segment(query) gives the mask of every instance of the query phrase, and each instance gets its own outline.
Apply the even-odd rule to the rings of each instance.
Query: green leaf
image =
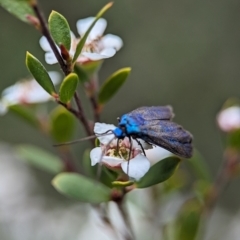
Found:
[[[110,197],[111,193],[110,189],[100,183],[76,173],[61,173],[55,177],[52,182],[53,185],[56,189],[58,191],[64,195],[71,198],[78,200],[82,202],[86,202],[94,204],[98,204],[98,203],[110,201]]]
[[[196,238],[199,226],[201,213],[202,213],[202,207],[198,200],[196,199],[191,199],[186,202],[183,205],[177,218],[176,223],[177,224],[176,229],[176,235],[175,239],[194,240]]]
[[[131,68],[122,68],[111,75],[104,83],[101,87],[99,92],[98,99],[99,104],[104,104],[111,99],[114,95],[124,83],[126,80],[129,74],[130,74]]]
[[[63,107],[62,106],[58,106],[51,112],[50,117],[50,121],[51,127],[50,132],[53,138],[58,142],[65,142],[71,140],[73,134],[75,129],[75,119],[73,115]]]
[[[59,13],[55,11],[52,11],[49,17],[48,21],[49,25],[49,29],[53,38],[57,45],[63,44],[67,49],[68,50],[70,50],[71,45],[71,41],[70,28],[68,23],[66,19]]]
[[[18,145],[16,149],[17,153],[20,157],[22,159],[28,163],[38,168],[50,173],[55,174],[56,174],[64,170],[64,165],[61,159],[51,153],[48,152],[35,146],[26,144],[21,144],[23,145]]]
[[[136,187],[139,188],[145,188],[162,182],[165,181],[171,177],[178,166],[181,160],[177,157],[169,157],[167,158],[162,160],[153,165],[145,175],[139,180],[141,181],[136,182]]]
[[[40,125],[39,121],[34,113],[29,109],[24,106],[20,105],[12,105],[8,106],[8,109],[16,115],[23,119],[24,120],[28,123],[35,127],[39,128],[40,126]]]
[[[61,102],[66,103],[70,102],[76,90],[78,83],[78,75],[74,73],[71,73],[67,76],[66,76],[61,84],[59,92],[59,97]]]
[[[27,23],[29,23],[28,19],[25,17],[28,15],[35,15],[30,5],[29,0],[0,0],[0,5],[6,10],[10,13],[18,18],[23,21]]]
[[[85,33],[82,37],[77,46],[76,49],[73,59],[73,63],[75,63],[83,48],[87,38],[92,29],[96,23],[102,16],[112,5],[113,3],[111,2],[107,4],[100,10],[96,16],[95,20],[93,22]]]
[[[48,73],[40,61],[28,52],[27,51],[26,58],[26,64],[28,69],[35,79],[42,87],[43,89],[51,95],[54,96],[56,96],[56,91],[50,77]]]

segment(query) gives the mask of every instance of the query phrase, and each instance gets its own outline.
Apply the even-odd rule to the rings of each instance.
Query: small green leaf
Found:
[[[0,0],[0,5],[6,10],[10,13],[18,18],[23,21],[27,23],[29,23],[29,22],[26,17],[28,15],[35,15],[30,5],[29,0]]]
[[[51,127],[50,132],[53,138],[58,142],[65,142],[71,140],[73,134],[75,129],[75,119],[73,115],[71,113],[61,106],[58,106],[51,112],[50,117],[50,121]]]
[[[176,235],[175,239],[193,240],[196,238],[199,226],[201,214],[202,212],[202,207],[201,205],[197,199],[191,199],[186,202],[182,206],[179,214],[176,221]]]
[[[181,160],[177,157],[169,157],[167,158],[162,160],[153,165],[145,175],[139,180],[141,181],[136,182],[136,187],[139,188],[145,188],[162,182],[165,181],[170,178],[173,174],[178,165]]]
[[[98,203],[110,201],[110,195],[111,193],[109,188],[100,183],[76,173],[61,173],[54,178],[52,182],[53,185],[56,189],[58,191],[64,195],[71,198],[78,200],[82,202],[86,202],[94,204],[98,204]]]
[[[71,45],[71,41],[70,28],[68,23],[66,19],[59,13],[55,11],[52,11],[49,17],[48,21],[49,25],[49,29],[53,38],[57,45],[63,44],[67,49],[68,50],[70,50]]]
[[[114,95],[124,83],[126,80],[129,74],[130,74],[131,68],[122,68],[111,75],[104,83],[101,87],[98,97],[98,100],[99,104],[104,104],[111,99]]]
[[[51,95],[56,95],[56,91],[50,77],[48,73],[40,61],[28,52],[27,51],[26,58],[26,64],[28,69],[35,79],[42,87],[43,89]]]
[[[64,170],[64,165],[61,159],[51,153],[48,152],[35,146],[26,144],[21,144],[23,145],[18,145],[16,149],[19,156],[28,163],[38,168],[50,173],[55,174],[56,174]]]
[[[74,73],[71,73],[67,76],[66,76],[61,84],[59,92],[59,97],[61,102],[66,103],[70,102],[76,90],[78,83],[78,75]]]
[[[16,115],[23,119],[24,120],[28,123],[35,127],[39,128],[40,124],[34,113],[29,109],[24,106],[20,105],[12,105],[8,106],[8,109]]]
[[[80,36],[82,37],[77,46],[76,49],[73,59],[73,63],[75,63],[77,59],[83,48],[89,34],[96,23],[102,16],[112,5],[113,3],[111,2],[107,4],[98,12],[98,14],[96,16],[95,20],[93,22],[85,33],[84,36]]]

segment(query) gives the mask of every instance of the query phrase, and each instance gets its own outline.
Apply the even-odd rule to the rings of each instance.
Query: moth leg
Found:
[[[144,155],[146,156],[145,150],[144,149],[140,141],[136,138],[135,139],[140,147],[141,147],[141,149]]]
[[[130,149],[128,159],[127,172],[127,176],[129,172],[129,165],[132,152],[132,140],[130,136],[128,137],[129,139],[130,145]]]

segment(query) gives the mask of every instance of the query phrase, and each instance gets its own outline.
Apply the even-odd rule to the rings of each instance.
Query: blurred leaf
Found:
[[[33,112],[29,109],[24,106],[20,105],[12,105],[8,106],[8,109],[15,114],[24,120],[28,123],[35,127],[39,128],[40,124],[37,118]]]
[[[61,84],[59,92],[59,97],[61,102],[66,103],[70,102],[76,90],[78,83],[78,78],[77,74],[73,73],[70,73],[70,74],[66,76]]]
[[[48,73],[40,61],[28,52],[27,51],[26,58],[26,64],[28,69],[31,73],[37,82],[41,85],[43,89],[51,95],[56,95],[56,92],[54,86],[50,77]]]
[[[63,44],[67,49],[68,50],[70,50],[71,45],[71,41],[70,28],[68,23],[64,16],[63,16],[59,13],[55,11],[52,11],[49,17],[48,21],[49,25],[49,29],[54,40],[57,45]]]
[[[99,93],[98,97],[98,101],[100,104],[104,104],[112,98],[122,85],[123,85],[127,78],[130,73],[131,69],[132,68],[122,68],[111,75],[104,83],[101,87]]]
[[[211,176],[208,168],[204,159],[200,153],[195,149],[194,148],[194,152],[192,158],[187,160],[186,161],[193,170],[197,177],[200,179],[211,182]]]
[[[188,173],[185,173],[182,169],[178,169],[172,176],[172,177],[167,180],[163,183],[163,187],[164,193],[171,192],[169,191],[174,191],[182,189],[186,185],[188,181],[187,177]]]
[[[56,174],[64,170],[64,165],[61,159],[51,153],[48,152],[35,146],[26,144],[21,144],[23,145],[18,145],[16,149],[20,157],[28,163],[38,168],[50,173],[55,174]]]
[[[136,182],[136,187],[139,188],[144,188],[149,187],[162,182],[165,181],[171,177],[178,166],[181,160],[177,157],[172,156],[174,157],[169,157],[160,161],[153,165],[145,175],[139,180],[141,181]]]
[[[111,193],[109,188],[108,188],[102,184],[91,179],[87,178],[82,175],[74,173],[61,173],[54,178],[52,182],[53,185],[56,189],[58,191],[64,195],[71,198],[78,200],[82,202],[86,202],[96,204],[109,201]]]
[[[35,15],[30,5],[30,1],[28,0],[0,0],[0,5],[6,10],[10,13],[18,18],[23,21],[27,23],[29,23],[28,19],[25,17],[28,15]]]
[[[61,142],[65,142],[70,140],[71,139],[74,132],[75,126],[75,119],[73,115],[71,113],[61,106],[58,106],[52,111],[50,116],[51,122],[51,129],[50,131],[52,136],[56,141]]]
[[[177,224],[176,239],[193,240],[194,240],[197,235],[197,233],[200,221],[200,217],[202,212],[202,208],[201,205],[197,199],[191,199],[186,202],[183,205],[177,218],[176,223]]]
[[[85,33],[84,36],[81,36],[81,39],[77,45],[75,53],[73,59],[73,63],[76,62],[76,61],[82,50],[85,44],[87,38],[92,29],[96,23],[102,16],[112,5],[113,3],[111,2],[107,4],[98,12],[98,14],[96,16],[95,20],[93,22]]]
[[[193,187],[194,187],[193,189],[196,196],[199,200],[203,202],[207,199],[212,188],[212,183],[211,183],[208,181],[201,179],[196,181],[195,180]]]

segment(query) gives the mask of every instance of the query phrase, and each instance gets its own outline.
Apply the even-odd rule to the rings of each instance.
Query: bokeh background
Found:
[[[102,117],[105,122],[116,123],[116,118],[137,107],[144,106],[169,104],[173,106],[176,116],[176,120],[193,134],[195,147],[202,153],[214,179],[222,160],[223,146],[222,137],[216,125],[216,115],[225,101],[230,97],[238,97],[240,85],[240,2],[236,0],[198,0],[194,1],[188,0],[165,0],[155,1],[116,0],[112,9],[104,16],[108,21],[107,33],[111,33],[121,36],[124,42],[124,47],[112,58],[105,61],[99,76],[102,81],[110,74],[117,69],[129,66],[133,69],[128,80],[112,100],[107,104]],[[9,114],[0,118],[0,130],[1,152],[0,167],[1,171],[6,173],[6,178],[22,182],[19,193],[12,189],[13,196],[21,193],[21,186],[24,192],[31,184],[31,196],[45,196],[43,208],[48,209],[56,205],[57,198],[61,200],[58,206],[61,210],[64,205],[69,210],[67,219],[74,222],[75,208],[80,206],[55,193],[49,183],[52,177],[34,169],[29,168],[9,155],[11,151],[11,145],[18,143],[32,143],[43,147],[52,150],[51,143],[33,129],[13,115]],[[25,66],[25,54],[28,49],[44,63],[44,54],[39,45],[39,33],[35,29],[12,16],[0,7],[0,66],[1,72],[0,91],[29,74]],[[95,15],[101,7],[109,1],[102,0],[86,0],[76,1],[40,0],[39,2],[46,16],[48,16],[52,9],[62,13],[68,20],[73,31],[77,34],[75,24],[78,19]],[[239,179],[231,183],[219,202],[219,206],[227,215],[234,216],[238,210],[240,204]],[[0,212],[0,236],[3,231],[6,236],[0,239],[31,239],[27,237],[23,238],[7,235],[10,230],[6,230],[6,216]],[[21,212],[27,211],[27,204],[17,209]],[[31,180],[24,182],[25,173],[29,174]],[[58,70],[58,66],[49,66],[47,70]],[[0,193],[7,184],[1,183]],[[75,137],[83,136],[80,129]],[[84,147],[79,145],[79,152]],[[23,231],[20,226],[18,231]],[[14,220],[8,219],[8,223]],[[23,170],[24,174],[18,172]],[[63,237],[57,239],[68,239]]]

